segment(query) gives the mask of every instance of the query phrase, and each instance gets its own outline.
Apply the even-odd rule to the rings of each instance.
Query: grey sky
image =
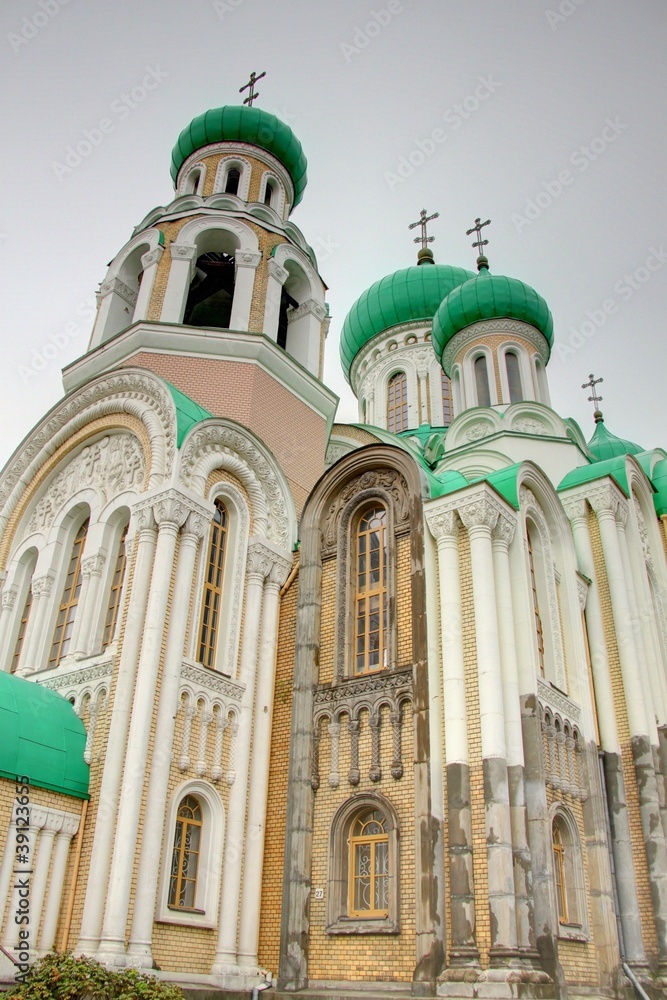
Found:
[[[0,228],[0,335],[1,463],[61,393],[60,368],[85,351],[91,325],[91,299],[108,263],[150,209],[174,197],[169,174],[170,152],[182,128],[205,109],[239,101],[238,90],[252,70],[267,70],[258,105],[283,117],[302,141],[309,163],[309,185],[293,219],[318,254],[333,317],[327,352],[326,381],[341,397],[338,419],[356,420],[356,404],[339,371],[338,338],[347,309],[371,282],[415,261],[414,233],[406,229],[424,207],[441,215],[430,227],[437,261],[473,268],[475,255],[465,234],[477,215],[491,218],[488,253],[493,271],[521,278],[543,294],[554,313],[556,346],[548,369],[554,409],[580,421],[588,437],[594,426],[582,384],[591,371],[603,376],[603,408],[609,429],[647,446],[667,445],[664,399],[667,212],[664,194],[667,7],[655,0],[342,0],[67,0],[19,0],[0,8],[0,76],[3,98]],[[53,166],[105,117],[113,126],[80,163],[67,172]]]

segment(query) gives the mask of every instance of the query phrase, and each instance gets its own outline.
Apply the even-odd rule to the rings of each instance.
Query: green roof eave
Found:
[[[214,415],[197,403],[166,380],[163,379],[172,396],[176,410],[177,420],[177,448],[179,448],[190,429],[199,422],[210,418]]]
[[[654,506],[659,517],[667,514],[667,459],[663,459],[655,465],[651,479],[652,484],[656,491],[654,495]]]
[[[516,510],[519,510],[518,479],[518,473],[520,468],[524,463],[520,462],[493,473],[483,478]]]
[[[86,735],[83,723],[67,700],[47,687],[0,671],[0,729],[3,735],[0,744],[0,776],[13,780],[25,776],[32,785],[78,798],[88,798],[89,780],[89,768],[84,759]]]
[[[557,487],[558,492],[573,488],[602,478],[611,477],[627,497],[630,493],[626,468],[626,455],[599,462],[595,462],[590,465],[576,468],[566,475]]]

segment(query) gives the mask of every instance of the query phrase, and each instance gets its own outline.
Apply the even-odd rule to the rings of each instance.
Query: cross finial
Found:
[[[253,70],[250,76],[249,82],[241,88],[240,87],[239,93],[243,93],[244,90],[250,88],[248,96],[244,99],[243,104],[247,104],[251,108],[253,101],[260,95],[254,91],[254,86],[256,81],[266,76],[266,72],[264,71],[257,76]]]
[[[428,222],[439,217],[439,212],[436,212],[429,216],[427,216],[426,209],[421,210],[419,220],[409,225],[409,229],[411,230],[418,226],[421,226],[421,235],[414,238],[414,243],[422,243],[422,249],[426,248],[428,243],[433,242],[435,238],[434,236],[427,236],[426,228]]]
[[[488,268],[488,262],[483,252],[483,248],[489,243],[488,239],[482,239],[482,229],[490,224],[490,219],[482,223],[479,217],[475,221],[475,225],[470,229],[466,231],[466,235],[470,235],[476,232],[477,238],[477,242],[472,243],[473,248],[478,248],[479,250],[477,261],[478,270],[484,268]]]
[[[590,388],[593,394],[588,397],[588,401],[593,402],[595,407],[594,414],[596,424],[604,419],[598,405],[603,399],[603,397],[597,395],[595,386],[605,380],[601,377],[596,380],[592,372],[589,376],[589,382],[582,384],[582,389]]]

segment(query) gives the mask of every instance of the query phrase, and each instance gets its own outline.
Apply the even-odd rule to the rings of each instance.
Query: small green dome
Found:
[[[377,281],[359,297],[350,310],[343,324],[340,345],[341,362],[348,382],[352,364],[357,354],[373,337],[396,325],[407,322],[432,319],[444,298],[455,288],[473,277],[472,273],[462,268],[430,264],[416,265],[400,270]]]
[[[551,349],[553,342],[553,319],[545,300],[531,287],[517,279],[491,274],[483,268],[479,274],[452,291],[442,303],[433,320],[432,343],[437,356],[441,359],[446,346],[459,331],[477,322],[497,318],[508,318],[529,324],[541,332]]]
[[[588,443],[588,447],[598,462],[624,455],[634,455],[644,451],[642,447],[634,443],[616,436],[609,432],[605,426],[602,417],[597,421],[594,433]]]
[[[0,670],[0,776],[13,780],[18,776],[26,776],[32,785],[80,798],[87,798],[89,783],[89,767],[84,760],[86,733],[83,723],[67,700],[50,689]]]
[[[294,206],[300,202],[307,182],[307,161],[300,142],[290,128],[273,115],[255,107],[239,106],[225,106],[210,110],[197,117],[182,131],[172,152],[171,175],[175,184],[181,166],[192,153],[210,144],[225,141],[239,141],[260,147],[275,156],[283,165],[290,175],[295,189]]]

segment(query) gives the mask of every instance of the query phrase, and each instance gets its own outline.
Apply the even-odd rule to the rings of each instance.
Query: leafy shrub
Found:
[[[8,1000],[185,1000],[180,988],[132,970],[110,970],[89,957],[75,958],[69,953],[50,953],[32,966],[25,976],[25,981],[3,996]]]

